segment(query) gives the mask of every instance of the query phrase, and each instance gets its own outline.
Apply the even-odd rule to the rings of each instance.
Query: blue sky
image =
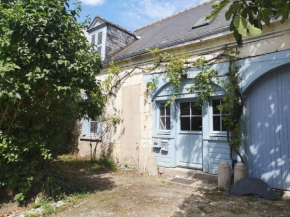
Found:
[[[82,21],[85,19],[86,15],[90,15],[92,20],[96,14],[131,31],[133,31],[140,27],[171,15],[205,1],[206,0],[82,0],[82,11],[80,21]]]

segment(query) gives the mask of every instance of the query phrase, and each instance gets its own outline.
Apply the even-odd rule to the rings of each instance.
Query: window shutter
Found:
[[[90,133],[90,124],[89,120],[85,119],[82,119],[81,124],[82,122],[82,135],[89,135]]]
[[[93,34],[91,40],[92,38],[91,42],[91,45],[95,45],[95,34]]]
[[[102,43],[102,32],[99,32],[98,35],[98,45],[101,45]]]

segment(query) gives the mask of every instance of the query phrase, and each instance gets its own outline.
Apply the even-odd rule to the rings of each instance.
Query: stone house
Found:
[[[223,88],[217,84],[213,84],[215,90],[209,101],[196,110],[193,106],[198,94],[190,94],[187,89],[192,83],[192,78],[200,71],[191,67],[187,72],[187,79],[183,80],[177,98],[170,108],[165,108],[164,104],[173,95],[172,86],[164,79],[164,74],[161,69],[149,74],[140,69],[135,70],[133,74],[123,82],[116,95],[108,104],[108,114],[118,113],[124,121],[105,137],[102,144],[98,145],[97,150],[98,154],[109,152],[117,161],[135,168],[140,171],[147,171],[148,157],[155,155],[159,169],[182,167],[201,170],[206,173],[217,174],[219,162],[225,161],[231,164],[226,136],[222,121],[223,114],[215,108],[221,103],[224,92]],[[275,188],[286,189],[290,190],[290,42],[290,22],[286,21],[283,25],[278,21],[273,21],[270,27],[263,27],[263,35],[245,37],[243,46],[239,47],[240,54],[239,59],[241,81],[239,85],[245,97],[243,144],[241,152],[246,161],[249,175],[262,179]],[[237,46],[234,38],[229,29],[229,22],[225,20],[224,11],[213,20],[205,22],[201,19],[211,11],[212,0],[138,29],[132,33],[117,25],[96,16],[88,31],[88,39],[102,55],[104,62],[104,69],[97,79],[102,80],[106,77],[109,60],[114,60],[122,69],[124,73],[131,70],[135,67],[144,67],[152,65],[154,58],[144,50],[148,48],[156,48],[174,55],[194,53],[193,58],[203,55],[209,58],[217,56],[225,47]],[[102,127],[97,121],[82,120],[82,132],[79,145],[80,155],[90,155],[91,147],[94,148]],[[152,95],[150,103],[144,104],[146,84],[154,76],[158,78],[157,88]],[[225,61],[219,61],[211,65],[221,73],[226,72],[229,63]]]

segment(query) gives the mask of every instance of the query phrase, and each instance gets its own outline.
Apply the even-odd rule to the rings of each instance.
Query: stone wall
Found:
[[[131,44],[136,40],[137,40],[134,36],[122,30],[110,25],[108,25],[107,30],[107,37],[106,52],[106,56],[109,57],[110,57],[119,52],[129,45]]]

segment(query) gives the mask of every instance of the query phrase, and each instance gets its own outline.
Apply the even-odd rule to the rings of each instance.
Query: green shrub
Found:
[[[100,72],[101,59],[97,52],[92,52],[83,33],[86,23],[78,23],[77,18],[81,9],[78,3],[75,9],[68,10],[69,0],[29,0],[5,0],[0,2],[0,118],[0,192],[8,188],[12,189],[16,195],[15,199],[22,201],[33,183],[45,181],[47,183],[53,182],[47,178],[44,165],[46,165],[54,159],[62,148],[65,140],[73,143],[73,135],[65,136],[68,132],[74,133],[76,121],[85,116],[95,119],[101,114],[104,106],[104,99],[100,90],[100,85],[94,77]],[[88,99],[83,98],[80,93],[84,93]]]

